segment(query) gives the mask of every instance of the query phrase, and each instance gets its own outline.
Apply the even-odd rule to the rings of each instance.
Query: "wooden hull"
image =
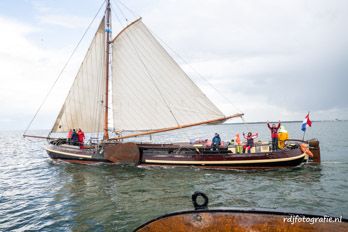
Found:
[[[256,153],[248,154],[233,154],[227,151],[227,149],[218,151],[204,150],[196,150],[192,145],[154,144],[124,144],[119,143],[104,145],[104,149],[99,150],[88,148],[81,149],[77,146],[63,145],[49,145],[46,149],[49,156],[53,159],[57,159],[64,160],[68,162],[79,163],[104,162],[113,163],[130,163],[124,157],[130,152],[132,152],[132,164],[142,166],[193,166],[201,168],[216,169],[268,169],[275,168],[294,167],[300,165],[305,161],[306,155],[298,148],[273,152]],[[136,155],[135,148],[138,149],[139,156],[135,160]],[[111,155],[107,152],[112,153]]]
[[[190,231],[193,232],[215,231],[224,232],[234,231],[239,232],[256,231],[285,231],[289,232],[296,231],[332,231],[339,232],[348,231],[348,223],[346,219],[338,218],[331,218],[331,220],[338,220],[335,222],[328,222],[330,217],[325,216],[298,214],[282,212],[255,210],[225,209],[217,209],[211,210],[205,209],[207,210],[186,211],[173,213],[165,215],[150,221],[139,227],[134,231],[139,232],[171,231],[182,232]],[[303,222],[298,220],[309,220]]]
[[[136,232],[146,232],[169,231],[184,232],[188,231],[193,232],[215,231],[224,232],[237,231],[235,232],[263,231],[285,231],[289,232],[296,231],[335,231],[339,232],[348,231],[348,220],[341,217],[334,217],[294,213],[282,212],[271,210],[241,209],[209,209],[209,198],[204,193],[197,191],[192,196],[193,210],[170,213],[149,221],[135,229]],[[203,198],[200,200],[196,199]]]
[[[187,148],[177,154],[177,151],[169,148],[161,148],[159,147],[155,149],[141,146],[142,150],[142,154],[141,165],[146,166],[193,166],[212,169],[267,169],[271,168],[294,167],[299,165],[305,161],[306,155],[299,148],[279,151],[247,154],[233,154],[223,150],[218,152],[210,151],[201,151],[191,150]]]
[[[57,159],[66,161],[66,162],[86,164],[90,163],[101,162],[111,162],[103,158],[103,155],[98,155],[96,150],[94,149],[82,149],[78,146],[50,145],[46,147],[46,150],[50,158],[57,160]]]

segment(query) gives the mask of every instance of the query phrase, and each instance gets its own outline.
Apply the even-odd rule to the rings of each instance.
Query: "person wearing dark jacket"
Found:
[[[72,135],[71,139],[72,145],[78,145],[78,136],[75,129],[73,129]]]
[[[214,150],[218,150],[218,148],[221,144],[221,139],[218,133],[215,133],[215,135],[212,140],[212,149]]]
[[[280,120],[277,126],[273,123],[271,127],[268,121],[267,124],[267,125],[271,132],[272,144],[272,150],[274,151],[278,150],[278,131],[281,125]]]

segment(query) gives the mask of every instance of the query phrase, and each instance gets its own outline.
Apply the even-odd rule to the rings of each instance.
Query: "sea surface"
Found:
[[[209,196],[209,207],[260,208],[296,212],[348,217],[348,121],[338,122],[314,122],[307,132],[306,138],[318,138],[320,142],[322,162],[320,165],[307,165],[300,167],[267,171],[225,171],[203,170],[195,168],[140,168],[129,166],[99,164],[89,165],[70,164],[50,160],[44,150],[46,141],[31,139],[23,139],[20,131],[0,131],[0,231],[25,231],[29,230],[50,231],[131,231],[148,220],[166,213],[192,208],[191,197],[194,191],[203,191]],[[211,138],[216,131],[225,140],[231,139],[236,132],[251,131],[259,133],[261,139],[269,140],[270,134],[265,124],[255,124],[203,126],[172,133],[165,136],[152,136],[153,142],[162,139],[168,141],[187,141],[197,138]],[[302,138],[303,134],[300,130],[300,123],[285,123],[291,138]]]

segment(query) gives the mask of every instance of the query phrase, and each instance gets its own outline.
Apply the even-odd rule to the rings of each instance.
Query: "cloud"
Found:
[[[64,63],[70,51],[69,47],[61,49],[46,49],[42,48],[30,39],[32,34],[38,33],[42,30],[38,27],[11,19],[0,17],[0,30],[2,33],[0,47],[0,68],[1,72],[0,79],[0,103],[1,107],[0,114],[0,128],[8,128],[23,129],[23,125],[27,124],[42,101]],[[44,105],[43,110],[39,116],[58,111],[69,88],[64,83],[59,82],[50,97],[50,103]],[[77,66],[74,60],[71,66],[67,69],[62,79],[67,83],[71,83]],[[41,124],[41,126],[48,127],[48,125]]]
[[[72,29],[81,28],[85,29],[91,20],[90,18],[85,17],[77,15],[72,15],[66,12],[63,12],[63,9],[59,8],[55,8],[47,6],[47,3],[39,1],[33,1],[32,4],[34,8],[38,13],[37,16],[38,21],[39,19],[39,23],[44,25],[59,26],[69,29]]]
[[[229,107],[225,104],[221,104],[225,113],[231,108],[240,108],[254,120],[261,120],[274,119],[286,117],[287,120],[302,118],[308,110],[318,112],[318,119],[335,118],[348,118],[347,110],[348,106],[345,88],[348,83],[346,76],[348,56],[348,33],[345,29],[348,18],[348,3],[341,1],[328,2],[322,1],[201,1],[193,0],[189,1],[160,1],[154,9],[146,8],[144,20],[159,37],[165,41],[189,62],[181,62],[176,54],[173,54],[186,70],[217,104],[225,100],[214,91],[209,90],[209,85],[190,69],[190,65],[201,74],[228,98],[232,100],[237,107]]]
[[[168,0],[158,0],[142,1],[130,0],[127,4],[129,8],[136,10],[153,33],[171,47],[165,46],[178,62],[206,94],[227,114],[242,110],[249,121],[272,120],[288,120],[301,119],[308,110],[318,119],[348,118],[348,108],[346,87],[348,83],[346,76],[348,57],[348,33],[346,26],[348,19],[348,2],[336,0],[328,2],[323,0],[268,1],[210,0],[203,1],[195,0],[180,1]],[[23,21],[17,19],[0,17],[0,29],[2,33],[0,45],[0,106],[0,128],[16,125],[15,121],[29,120],[44,97],[79,38],[90,21],[93,14],[79,11],[68,11],[69,5],[63,2],[52,2],[53,5],[40,1],[31,1],[34,6],[34,16]],[[49,118],[59,110],[88,45],[85,45],[76,56],[65,73],[64,81],[60,82],[51,97],[42,114]],[[93,2],[92,12],[96,12],[99,3]],[[114,14],[114,33],[117,33],[116,19]],[[81,5],[81,1],[70,4]],[[52,126],[45,122],[45,127]],[[197,70],[204,78],[199,77]],[[182,62],[181,56],[187,61]],[[88,37],[85,42],[90,42]]]
[[[50,14],[48,13],[43,15],[38,16],[38,18],[42,24],[55,25],[60,26],[71,29],[80,28],[85,28],[88,23],[91,20],[83,17],[79,17],[74,15],[66,15]]]

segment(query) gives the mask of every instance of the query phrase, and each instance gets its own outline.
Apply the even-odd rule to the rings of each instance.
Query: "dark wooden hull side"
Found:
[[[216,231],[226,232],[233,231],[239,232],[256,231],[286,231],[290,232],[297,231],[332,231],[339,232],[348,231],[348,223],[346,219],[341,218],[337,218],[338,222],[328,223],[330,222],[319,222],[319,220],[328,220],[328,216],[311,215],[282,212],[255,210],[245,210],[225,209],[208,210],[188,211],[178,212],[165,215],[148,222],[133,231],[140,232],[171,231],[184,232],[189,231],[193,232]],[[291,223],[291,215],[294,219],[298,214],[297,219],[302,218],[307,218],[310,220],[317,220],[317,223],[303,222]]]
[[[58,154],[54,152],[47,151],[48,154],[51,159],[58,160],[62,160],[73,163],[87,163],[85,164],[92,163],[105,162],[109,163],[111,162],[105,159],[86,158],[76,157],[68,156],[60,154]]]
[[[111,161],[101,158],[95,158],[94,155],[94,151],[93,151],[89,149],[65,149],[59,146],[55,146],[51,145],[46,148],[47,154],[48,152],[49,157],[55,160],[63,160],[67,162],[75,163],[79,163],[83,164],[84,163],[89,164],[87,163],[105,162],[109,163]]]
[[[271,168],[294,167],[299,165],[304,162],[305,156],[299,149],[294,149],[282,151],[264,153],[244,154],[233,154],[226,152],[228,151],[213,152],[209,150],[203,151],[199,154],[194,149],[187,147],[186,149],[174,152],[175,146],[169,147],[160,146],[156,145],[152,147],[147,144],[146,148],[139,146],[139,158],[132,164],[143,166],[194,166],[202,168],[225,169],[264,169]],[[123,163],[118,161],[115,162],[111,159],[105,158],[105,152],[101,154],[97,154],[95,149],[80,149],[77,145],[76,147],[63,145],[49,145],[46,149],[49,156],[53,159],[60,159],[68,162],[81,163],[106,162],[110,163]],[[129,150],[120,149],[123,155]],[[126,144],[115,144],[115,146],[126,146]]]
[[[304,157],[300,157],[300,158],[294,160],[281,162],[258,163],[244,164],[194,164],[190,164],[170,163],[172,164],[164,163],[157,163],[145,162],[141,163],[141,166],[189,166],[193,166],[205,169],[263,169],[278,168],[282,168],[295,167],[300,165],[305,162],[304,161]]]
[[[227,168],[256,169],[272,168],[291,167],[297,166],[304,162],[306,155],[299,149],[292,149],[292,150],[263,153],[245,154],[236,154],[220,153],[210,154],[212,153],[204,154],[193,154],[196,152],[189,152],[185,155],[174,155],[168,154],[164,155],[160,155],[160,151],[156,154],[152,154],[152,151],[148,152],[145,150],[142,154],[142,160],[141,164],[145,166],[195,166],[205,168],[210,168],[223,169]]]

